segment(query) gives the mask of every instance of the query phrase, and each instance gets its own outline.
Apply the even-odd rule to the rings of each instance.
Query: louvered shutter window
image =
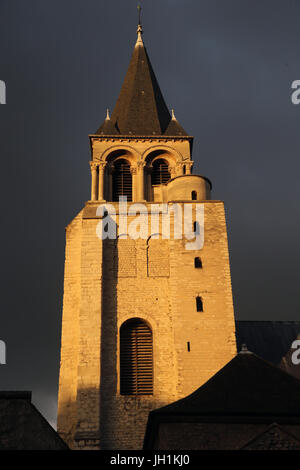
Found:
[[[162,159],[158,159],[153,162],[153,168],[151,180],[152,181],[152,185],[157,185],[165,183],[170,179],[170,175],[167,162],[166,161]]]
[[[127,320],[121,327],[120,332],[120,393],[123,395],[153,395],[153,352],[152,331],[145,322],[139,319]]]
[[[127,160],[121,159],[117,160],[114,166],[113,179],[113,201],[119,201],[119,196],[126,196],[128,201],[132,201],[132,177],[130,169],[130,165]]]

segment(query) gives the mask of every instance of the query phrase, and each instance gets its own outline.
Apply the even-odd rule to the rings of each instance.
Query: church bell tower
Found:
[[[204,176],[192,174],[192,140],[166,105],[143,42],[142,27],[138,24],[137,39],[119,97],[111,116],[108,111],[104,121],[97,131],[89,136],[91,149],[91,198],[66,228],[66,242],[58,414],[58,433],[74,449],[142,449],[148,414],[152,410],[191,394],[236,355],[235,328],[224,202],[211,199],[211,182]],[[176,233],[175,228],[185,217],[190,214],[195,240],[200,231],[202,243],[194,245]],[[134,226],[137,216],[144,229],[141,237],[130,236],[124,227]],[[104,227],[106,219],[109,226],[115,225],[115,237],[99,237],[99,227]],[[166,231],[164,219],[170,222],[170,235]],[[202,217],[200,227],[196,217],[198,208]]]

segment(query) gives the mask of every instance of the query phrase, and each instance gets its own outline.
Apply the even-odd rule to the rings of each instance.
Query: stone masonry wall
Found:
[[[82,225],[82,211],[73,220],[66,229],[66,239],[65,260],[63,310],[60,363],[59,393],[58,398],[58,419],[57,424],[58,430],[62,438],[70,445],[74,434],[76,430],[77,418],[77,408],[76,404],[77,394],[77,379],[78,363],[79,341],[79,322],[80,300],[81,270]]]
[[[96,235],[96,228],[99,221],[95,216],[97,204],[88,203],[82,215],[71,223],[67,232],[66,261],[59,404],[59,431],[62,436],[73,434],[76,438],[72,447],[111,449],[138,449],[142,447],[145,428],[149,411],[174,401],[189,394],[203,384],[236,354],[235,332],[226,226],[223,202],[218,201],[206,201],[205,205],[204,249],[196,251],[185,250],[185,240],[128,240],[122,239],[101,241]],[[143,319],[151,326],[153,334],[154,396],[121,396],[119,392],[119,331],[123,321],[137,317]],[[201,296],[203,303],[203,312],[196,312],[196,296]],[[202,259],[202,269],[195,269],[194,264],[195,255]]]

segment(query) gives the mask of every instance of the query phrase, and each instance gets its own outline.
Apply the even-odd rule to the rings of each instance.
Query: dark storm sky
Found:
[[[1,303],[0,338],[7,343],[7,365],[0,367],[0,389],[28,389],[33,391],[33,401],[51,422],[55,423],[64,261],[64,229],[90,196],[89,146],[88,134],[95,132],[105,116],[105,109],[114,107],[129,61],[136,38],[137,13],[135,0],[0,0],[0,77],[7,85],[7,105],[0,105],[1,209]],[[300,107],[291,103],[291,82],[300,78],[300,1],[293,0],[144,0],[142,17],[145,43],[167,104],[175,108],[176,116],[186,130],[195,137],[194,151],[195,171],[207,176],[213,181],[213,199],[224,199],[226,207],[235,311],[238,319],[297,320],[299,316],[300,221],[299,216],[300,187],[299,182],[300,162]]]

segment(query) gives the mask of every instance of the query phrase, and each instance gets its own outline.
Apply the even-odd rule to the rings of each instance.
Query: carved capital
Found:
[[[136,175],[137,173],[137,168],[136,167],[132,167],[131,165],[130,170],[130,171],[132,175]]]
[[[94,162],[95,161],[91,161],[89,162],[90,164],[91,171],[97,171],[98,163]]]
[[[101,161],[100,163],[99,161],[98,167],[99,165],[99,170],[102,170],[103,171],[107,165],[107,162],[105,162]]]
[[[145,169],[146,173],[151,174],[153,171],[153,166],[151,165],[148,166],[147,165]]]
[[[185,163],[188,175],[189,174],[190,174],[193,168],[193,166],[194,162],[192,161],[187,162]]]

